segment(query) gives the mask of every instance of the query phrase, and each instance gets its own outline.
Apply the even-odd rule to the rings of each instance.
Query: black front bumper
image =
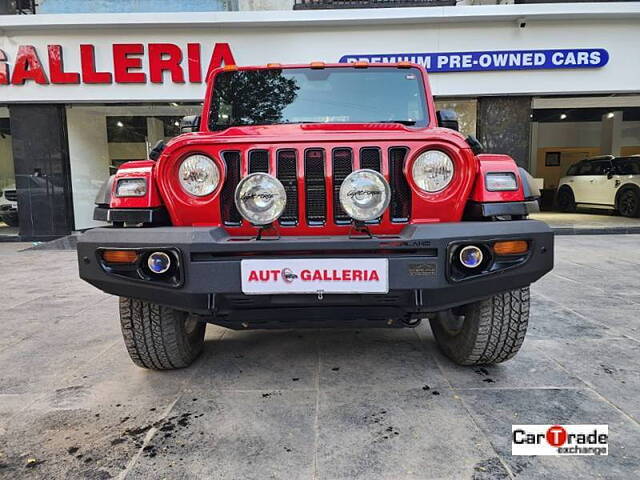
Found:
[[[227,316],[240,311],[251,311],[253,315],[275,309],[281,314],[288,309],[310,312],[309,307],[333,307],[338,311],[348,312],[364,308],[401,310],[406,313],[433,312],[479,300],[500,292],[529,285],[553,268],[553,234],[546,224],[531,220],[493,222],[468,222],[407,226],[399,236],[366,238],[332,237],[284,237],[269,240],[241,239],[230,237],[223,228],[193,227],[117,228],[97,228],[84,233],[78,240],[79,269],[81,278],[108,293],[120,296],[138,298],[203,315]],[[252,258],[387,258],[389,267],[389,295],[327,295],[320,299],[315,295],[242,295],[240,268],[241,260],[248,256]],[[180,256],[179,283],[169,285],[147,280],[127,278],[107,271],[100,260],[99,250],[103,248],[132,248],[145,250],[172,249]],[[495,240],[527,240],[530,246],[529,253],[516,264],[472,278],[460,279],[453,274],[451,264],[452,249],[461,243],[489,243]]]

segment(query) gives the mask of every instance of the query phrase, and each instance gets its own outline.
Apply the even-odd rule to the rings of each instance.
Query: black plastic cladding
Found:
[[[177,288],[183,285],[184,279],[184,264],[181,251],[173,247],[159,247],[135,248],[105,248],[101,247],[96,249],[96,260],[103,270],[111,275],[120,276],[129,280],[153,284],[166,287]],[[110,264],[102,259],[102,252],[106,250],[132,250],[138,252],[138,257],[134,265],[124,264]],[[169,271],[163,274],[156,274],[149,272],[146,263],[148,256],[155,252],[163,252],[169,255],[173,262]]]
[[[528,261],[536,244],[533,239],[525,239],[528,243],[529,248],[525,254],[499,256],[494,253],[492,247],[496,241],[506,241],[511,239],[500,238],[496,239],[484,240],[480,242],[466,241],[461,241],[451,242],[448,247],[447,256],[447,277],[454,282],[461,282],[480,278],[500,271],[504,271],[522,265]],[[460,262],[458,256],[461,249],[467,246],[476,246],[482,249],[484,258],[480,266],[476,269],[471,269],[463,266]],[[521,238],[515,238],[512,240],[524,240]]]

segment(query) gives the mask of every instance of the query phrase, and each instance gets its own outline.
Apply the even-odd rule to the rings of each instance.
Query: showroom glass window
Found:
[[[210,130],[222,130],[232,126],[285,124],[290,123],[354,123],[401,122],[409,126],[425,126],[428,121],[422,78],[419,69],[377,68],[357,70],[349,68],[337,68],[315,69],[309,68],[283,69],[244,70],[221,72],[216,76],[209,122]]]
[[[7,235],[13,236],[18,234],[19,227],[16,183],[12,148],[12,139],[10,125],[9,112],[7,108],[0,107],[0,237]]]

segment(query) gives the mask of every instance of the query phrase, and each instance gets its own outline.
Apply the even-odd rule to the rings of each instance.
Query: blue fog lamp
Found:
[[[170,269],[171,265],[171,260],[168,254],[161,252],[154,252],[149,255],[147,263],[148,267],[150,271],[156,274],[161,274],[165,273]]]
[[[478,267],[482,263],[483,259],[483,255],[482,251],[479,247],[471,245],[472,246],[466,246],[461,249],[459,253],[459,259],[461,263],[464,267],[472,269]]]

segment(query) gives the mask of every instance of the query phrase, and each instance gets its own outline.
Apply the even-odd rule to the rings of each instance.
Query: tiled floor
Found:
[[[74,252],[18,251],[28,245],[0,244],[2,299],[0,350],[0,477],[5,478],[254,479],[439,479],[580,478],[632,479],[640,477],[640,262],[640,235],[614,236],[565,236],[557,238],[556,269],[532,287],[532,312],[528,337],[519,356],[503,365],[481,369],[455,366],[438,352],[427,323],[415,330],[227,331],[210,325],[204,354],[191,369],[163,373],[140,370],[128,360],[119,332],[116,300],[78,280]],[[511,424],[585,423],[608,424],[611,437],[609,457],[511,457],[510,448]]]

